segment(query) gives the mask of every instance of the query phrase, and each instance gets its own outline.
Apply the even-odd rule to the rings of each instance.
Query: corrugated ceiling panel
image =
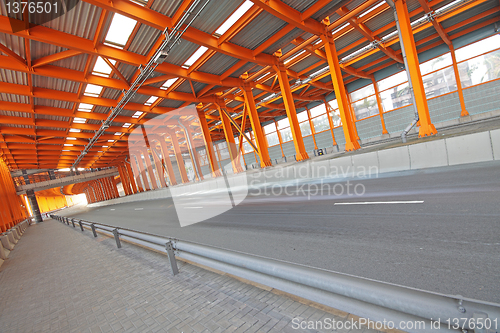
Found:
[[[318,21],[321,21],[328,16],[331,16],[331,22],[334,22],[337,18],[335,12],[336,9],[349,3],[351,1],[347,0],[338,0],[336,1],[332,1],[327,5],[325,6],[319,11],[312,16],[312,18]]]
[[[20,37],[15,36],[6,34],[4,33],[0,33],[0,43],[6,46],[15,53],[19,55],[21,58],[25,59],[25,54],[24,39]]]
[[[263,51],[265,53],[269,54],[273,54],[273,53],[289,44],[291,41],[304,33],[301,29],[295,28],[294,29],[274,43]],[[289,51],[287,50],[281,50],[285,53]],[[307,35],[302,38],[307,39]],[[291,46],[292,49],[295,46]]]
[[[291,67],[290,69],[298,73],[307,68],[321,61],[320,59],[314,56],[309,56]]]
[[[364,38],[364,37],[361,33],[356,30],[351,31],[345,35],[335,40],[335,45],[338,52],[342,52],[340,51],[345,48],[351,49],[348,47],[355,42],[359,40]],[[356,50],[359,48],[357,47],[354,49]]]
[[[117,99],[121,92],[121,90],[114,89],[110,88],[105,88],[103,94],[102,92],[102,96],[103,98],[112,99]]]
[[[205,64],[199,68],[199,71],[217,75],[221,75],[224,73],[235,64],[240,60],[221,53],[217,53],[209,59]]]
[[[287,25],[286,22],[264,11],[263,11],[243,29],[235,36],[230,41],[234,44],[253,50],[266,40]]]
[[[57,66],[70,69],[76,70],[82,72],[84,71],[87,60],[89,56],[86,54],[81,54],[75,56],[57,61],[52,63],[51,65]]]
[[[58,121],[63,121],[67,122],[71,119],[69,117],[55,116],[40,114],[35,114],[35,118],[38,119],[44,119]]]
[[[302,13],[307,9],[313,5],[315,1],[305,0],[283,0],[282,2],[294,9]]]
[[[123,63],[119,63],[118,67],[117,68],[120,73],[130,82],[133,76],[137,70],[137,67],[127,64]],[[119,77],[112,72],[112,77],[116,79],[119,79]]]
[[[467,19],[476,15],[478,15],[498,6],[498,1],[487,1],[465,11],[442,22],[441,23],[444,28],[447,28],[464,21]],[[496,15],[492,15],[498,17],[498,13]],[[474,24],[478,24],[475,21]]]
[[[35,98],[34,100],[34,104],[36,105],[53,107],[68,110],[72,110],[74,103],[65,101],[62,101],[49,99]]]
[[[216,1],[209,1],[208,5],[204,8],[200,15],[200,19],[195,20],[192,25],[193,27],[197,29],[205,32],[211,34],[240,6],[243,2],[242,0],[218,0]],[[201,7],[201,3],[200,5],[197,7]]]
[[[179,6],[182,4],[183,0],[154,0],[151,9],[169,17],[172,17],[176,12]]]
[[[154,44],[158,39],[162,32],[150,26],[144,25],[146,24],[142,24],[139,28],[137,33],[133,39],[128,49],[129,51],[140,54],[146,56],[149,52]]]
[[[94,113],[108,114],[110,110],[110,108],[109,107],[101,106],[95,106],[92,111]]]
[[[180,44],[175,45],[171,53],[167,56],[166,62],[179,66],[184,64],[187,59],[199,48],[199,45],[185,40],[181,40]]]
[[[0,115],[5,116],[10,116],[26,118],[30,118],[33,116],[29,113],[12,111],[0,110]]]
[[[364,22],[364,24],[373,32],[375,32],[379,29],[383,28],[380,35],[381,37],[388,34],[384,32],[388,29],[384,29],[391,23],[394,22],[394,14],[392,9],[387,9],[374,17]],[[395,26],[394,26],[391,31],[395,29]]]
[[[0,81],[22,85],[26,85],[28,84],[27,75],[26,73],[18,72],[13,71],[4,69],[0,69]]]
[[[162,107],[178,108],[185,102],[173,100],[169,99],[165,99],[158,105]]]
[[[48,22],[41,24],[46,27],[88,39],[93,39],[102,9],[83,1],[79,1],[76,6],[65,14]],[[38,14],[32,17],[32,23],[39,24],[46,20],[43,14]]]
[[[61,52],[66,50],[68,49],[58,46],[44,43],[33,40],[31,40],[30,43],[30,49],[32,60],[38,59],[46,56]]]
[[[33,77],[33,86],[43,88],[74,93],[78,92],[79,82],[69,81],[65,80],[35,75]]]

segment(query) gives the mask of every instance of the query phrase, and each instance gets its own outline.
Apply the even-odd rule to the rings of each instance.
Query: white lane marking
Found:
[[[333,204],[335,205],[361,205],[380,204],[420,204],[424,203],[423,199],[422,201],[395,201],[375,202],[339,202]]]
[[[114,211],[116,209],[111,209],[109,210]]]
[[[143,210],[143,208],[136,208],[133,210]]]
[[[196,207],[183,207],[186,208],[197,209],[201,209],[204,207],[198,206]]]

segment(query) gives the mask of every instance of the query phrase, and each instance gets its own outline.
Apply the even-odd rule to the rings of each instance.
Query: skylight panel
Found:
[[[114,142],[116,140],[108,140],[108,142]]]
[[[348,26],[349,26],[349,23],[345,23],[345,24],[336,29],[337,30],[332,31],[332,35],[336,35],[335,34]]]
[[[371,12],[385,3],[385,1],[383,1],[381,2],[369,9],[364,12],[360,15],[358,17],[360,18],[367,15],[367,14]]]
[[[132,124],[130,123],[126,123],[121,126],[126,128],[130,126]]]
[[[160,88],[161,89],[165,90],[167,89],[174,84],[174,83],[177,79],[178,78],[174,78],[170,79],[166,81],[165,82]]]
[[[93,105],[84,103],[80,103],[78,107],[78,111],[89,112],[91,112],[93,107],[95,106]]]
[[[138,111],[136,112],[135,113],[132,117],[133,118],[138,118],[144,113],[140,111]]]
[[[102,148],[107,148],[108,146],[107,145],[103,145]]]
[[[81,129],[75,129],[72,128],[68,130],[70,131],[68,132],[72,132],[77,133],[81,132]]]
[[[184,64],[184,66],[189,67],[195,63],[205,52],[208,48],[203,46],[200,46],[193,54]]]
[[[64,146],[73,146],[73,144],[64,144]]]
[[[93,74],[108,77],[112,70],[110,66],[101,58],[103,57],[98,57],[95,65],[93,70]],[[111,59],[110,61],[114,66],[116,63],[116,61]]]
[[[296,54],[284,61],[284,64],[286,64],[294,59],[298,57],[307,51],[303,50],[302,51]]]
[[[146,105],[148,106],[153,104],[158,98],[159,97],[153,96],[152,96],[145,102],[145,106]]]
[[[66,140],[76,140],[76,138],[72,137],[67,137]]]
[[[85,95],[89,96],[98,97],[100,94],[103,88],[103,87],[96,85],[91,84],[87,84],[84,94]]]
[[[120,135],[123,133],[119,132],[115,132],[114,135]]]
[[[235,22],[239,19],[251,8],[253,4],[250,0],[246,0],[219,28],[215,31],[215,34],[220,35],[222,35],[233,26]]]
[[[86,119],[84,118],[80,118],[76,117],[73,119],[73,123],[86,123]]]
[[[134,29],[137,22],[132,19],[119,14],[115,13],[112,20],[111,24],[108,30],[105,40],[112,43],[124,46],[127,42],[131,34]]]

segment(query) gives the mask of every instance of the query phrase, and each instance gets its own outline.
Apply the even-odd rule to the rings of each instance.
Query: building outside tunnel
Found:
[[[71,207],[96,207],[168,198],[177,210],[177,222],[183,227],[214,218],[263,193],[276,197],[271,184],[296,181],[321,183],[335,171],[339,179],[362,169],[370,180],[374,166],[376,174],[494,162],[500,158],[500,29],[500,3],[495,0],[333,0],[270,0],[92,0],[47,2],[37,10],[14,0],[6,0],[0,4],[0,231],[6,234],[28,223],[35,225],[62,215]],[[378,201],[367,196],[365,204]],[[298,206],[307,202],[296,197]]]

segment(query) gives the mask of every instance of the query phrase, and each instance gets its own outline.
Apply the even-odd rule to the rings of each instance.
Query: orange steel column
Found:
[[[145,191],[149,191],[150,189],[149,183],[147,178],[146,171],[141,155],[140,151],[135,151],[134,153],[137,165],[136,169],[133,170],[135,174],[137,170],[137,175],[138,175],[136,179],[139,184],[139,179],[137,178],[141,177],[143,185],[143,190]],[[135,167],[135,163],[134,162],[133,167]]]
[[[159,143],[161,148],[163,161],[164,162],[167,169],[167,174],[169,178],[171,186],[172,185],[177,185],[177,184],[171,161],[168,147],[164,138],[158,135],[154,134],[155,135],[149,135],[147,136],[151,139],[149,140],[155,141]]]
[[[160,187],[167,187],[166,180],[164,174],[164,168],[161,160],[156,151],[154,146],[150,146],[151,154],[155,163],[155,167],[157,172],[157,177],[160,183]]]
[[[379,110],[379,114],[381,122],[382,128],[382,134],[388,134],[388,132],[385,125],[385,121],[383,115],[383,106],[378,87],[377,82],[376,82],[374,77],[371,77],[372,82],[374,87],[375,93],[376,98]]]
[[[455,50],[453,46],[450,41],[449,48],[452,59],[453,67],[455,75],[457,87],[457,91],[458,93],[461,106],[461,117],[468,116],[469,114],[467,110],[466,109],[461,82],[458,66],[456,59]]]
[[[313,139],[314,147],[315,150],[319,149],[318,148],[316,141],[315,134],[316,134],[315,129],[312,122],[310,114],[310,110],[306,107],[305,107],[307,114],[308,118],[308,122],[311,129],[311,135]],[[327,112],[328,114],[328,110],[327,108]]]
[[[286,68],[281,60],[277,59],[277,63],[274,67],[277,73],[283,100],[287,115],[290,124],[290,128],[292,133],[293,141],[296,153],[296,160],[299,161],[304,160],[309,158],[305,148],[301,131],[297,116],[296,110],[289,82],[287,73],[286,72]]]
[[[147,148],[141,148],[140,150],[142,153],[144,157],[146,167],[147,167],[149,178],[151,182],[153,189],[157,189],[158,187],[156,179],[151,161],[151,159]]]
[[[426,97],[419,65],[419,61],[414,39],[409,15],[406,3],[406,0],[397,0],[394,1],[399,22],[400,31],[408,65],[408,70],[410,74],[416,106],[418,112],[420,125],[419,133],[419,137],[429,136],[438,133],[431,121]]]
[[[124,191],[126,195],[130,195],[131,194],[130,185],[128,178],[122,165],[118,165],[118,169],[120,176],[121,181]]]
[[[333,110],[331,106],[325,101],[327,100],[323,100],[325,104],[325,106],[327,113],[326,112],[327,116],[329,122],[330,130],[332,137],[334,147],[336,145],[337,145],[334,132],[334,125],[332,117],[330,113],[331,112],[333,112]],[[311,127],[313,126],[312,124]]]
[[[257,110],[252,92],[250,86],[245,85],[245,86],[241,88],[244,94],[245,103],[251,124],[255,139],[255,143],[258,149],[260,160],[261,167],[271,166],[272,164],[269,155],[267,142],[265,139],[264,135]]]
[[[205,142],[206,154],[211,169],[212,177],[216,177],[221,176],[221,172],[216,159],[212,141],[209,128],[206,119],[204,111],[198,109],[198,114],[203,137]]]
[[[130,158],[130,164],[129,162],[125,162],[124,166],[127,172],[128,177],[132,188],[132,193],[134,194],[139,192],[138,187],[138,185],[140,184],[136,183],[136,180],[134,176],[134,172],[132,170],[131,164],[133,161],[131,157]]]
[[[276,121],[274,119],[274,123],[275,125],[276,131],[279,141],[280,147],[282,154],[282,158],[284,158],[285,157],[282,144],[283,144],[281,134],[278,128],[278,125]]]
[[[347,92],[344,85],[335,45],[332,34],[326,28],[329,24],[328,20],[325,20],[325,34],[321,35],[321,38],[325,45],[325,51],[329,67],[336,98],[338,103],[342,124],[344,134],[346,142],[345,147],[345,151],[352,151],[360,148],[360,145],[357,139],[357,132],[352,114],[350,110],[349,103],[347,97]]]
[[[170,136],[174,151],[177,163],[177,165],[181,175],[181,179],[183,183],[189,182],[186,171],[184,162],[181,151],[175,131],[169,131],[166,133]]]
[[[188,131],[184,131],[186,139],[190,141],[193,148],[194,149],[190,149],[190,154],[193,161],[196,173],[197,176],[199,180],[203,180],[204,179],[199,161],[200,160],[198,152],[195,147],[194,144],[194,140],[192,130],[189,123],[187,122],[183,122],[183,124],[187,130]]]
[[[120,196],[118,190],[115,178],[114,177],[110,177],[109,179],[112,192],[113,198],[118,198]]]
[[[243,171],[241,166],[237,160],[238,154],[234,138],[234,134],[232,130],[231,123],[225,112],[224,114],[219,105],[217,103],[217,107],[219,111],[220,119],[222,123],[225,137],[229,153],[231,161],[231,163],[234,173],[238,173]]]

